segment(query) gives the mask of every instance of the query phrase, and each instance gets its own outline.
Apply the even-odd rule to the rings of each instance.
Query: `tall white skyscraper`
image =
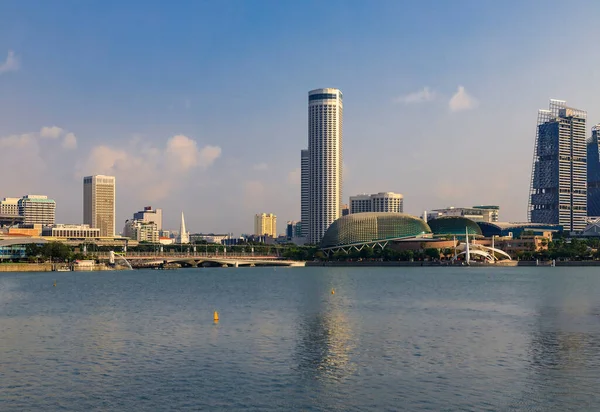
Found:
[[[309,182],[310,184],[309,172],[309,168],[310,160],[308,148],[301,151],[301,219],[302,237],[307,238],[308,236],[309,221],[310,211],[309,212],[310,201],[309,197],[310,191]]]
[[[309,243],[319,243],[328,227],[341,216],[342,194],[342,170],[343,160],[342,153],[343,105],[342,101],[343,97],[342,93],[339,89],[329,88],[310,90],[308,101],[308,115],[309,195],[309,215],[308,238]]]
[[[92,228],[96,228],[100,229],[100,237],[115,237],[115,224],[116,182],[114,176],[95,175],[84,177],[83,182],[84,195],[83,198],[83,216],[84,224],[88,224]]]

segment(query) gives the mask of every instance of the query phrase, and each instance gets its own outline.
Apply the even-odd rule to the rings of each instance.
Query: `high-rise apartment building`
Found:
[[[56,204],[54,200],[50,199],[46,196],[38,195],[27,195],[18,200],[18,214],[23,216],[23,224],[28,225],[32,225],[39,224],[45,226],[51,226],[55,224],[55,214]]]
[[[19,199],[20,198],[4,198],[0,203],[0,214],[3,215],[19,215],[18,203]]]
[[[568,231],[582,231],[586,228],[587,206],[587,178],[586,121],[587,113],[582,110],[567,107],[565,101],[550,100],[549,110],[539,110],[538,117],[537,135],[535,141],[529,204],[529,221],[535,223],[558,224]]]
[[[353,196],[350,197],[350,213],[352,214],[356,213],[373,212],[396,213],[403,213],[403,195],[392,192],[380,192],[380,193],[369,195],[365,194]]]
[[[116,193],[116,184],[114,176],[95,175],[93,176],[84,177],[83,182],[83,218],[84,224],[88,224],[92,228],[100,228],[100,236],[105,237],[115,237],[115,215]]]
[[[143,222],[149,223],[151,222],[156,224],[159,231],[163,230],[162,229],[162,209],[154,209],[150,206],[146,206],[143,211],[139,211],[133,214],[133,219]]]
[[[588,216],[596,217],[600,217],[600,135],[600,124],[596,124],[592,129],[592,135],[587,144],[587,212]]]
[[[276,222],[276,216],[271,213],[268,214],[264,213],[256,214],[254,220],[254,235],[259,236],[265,235],[270,236],[274,238],[277,237]]]
[[[310,202],[310,179],[309,174],[310,158],[308,149],[301,150],[301,215],[302,237],[308,238],[310,210],[309,212]]]
[[[331,88],[311,90],[308,97],[308,145],[309,167],[309,208],[308,239],[309,243],[319,243],[325,232],[334,221],[341,216],[343,163],[342,151],[343,131],[343,94],[339,89]]]

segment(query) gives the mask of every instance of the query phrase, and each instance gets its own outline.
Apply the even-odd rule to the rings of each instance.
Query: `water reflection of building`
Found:
[[[600,313],[600,305],[591,303],[595,298],[587,291],[583,291],[591,285],[583,286],[582,290],[576,291],[559,281],[551,281],[552,285],[545,292],[545,296],[532,327],[530,345],[528,352],[530,365],[529,369],[530,375],[523,386],[523,399],[519,400],[520,407],[524,409],[531,405],[543,406],[540,410],[592,410],[597,402],[597,382],[600,377],[599,368],[600,337],[597,318]]]
[[[310,299],[305,313],[301,313],[302,317],[298,324],[300,336],[297,345],[295,355],[297,359],[299,372],[311,380],[340,380],[355,372],[356,366],[351,360],[350,354],[355,345],[353,333],[343,308],[345,307],[342,297],[336,295],[334,303],[323,299],[319,302]],[[317,304],[316,310],[313,304]]]

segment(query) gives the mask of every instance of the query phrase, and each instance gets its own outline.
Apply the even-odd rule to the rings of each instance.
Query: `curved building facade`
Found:
[[[428,223],[433,233],[434,237],[443,237],[450,236],[465,237],[466,230],[468,230],[469,235],[478,236],[482,236],[482,231],[477,223],[469,219],[462,217],[440,217],[430,221]]]
[[[319,243],[330,225],[340,217],[342,201],[342,145],[343,111],[342,92],[338,89],[330,88],[310,90],[308,97],[308,168],[309,187],[308,241],[315,244]]]
[[[514,238],[519,238],[523,233],[527,231],[539,232],[544,231],[559,232],[563,230],[563,227],[559,225],[535,223],[530,223],[526,222],[522,223],[492,222],[477,222],[484,236],[487,237],[498,236],[502,237],[511,236]]]
[[[322,249],[328,249],[387,241],[423,237],[431,234],[431,230],[427,223],[421,219],[402,213],[387,213],[368,212],[364,213],[350,214],[338,219],[330,226],[323,237],[320,245]]]

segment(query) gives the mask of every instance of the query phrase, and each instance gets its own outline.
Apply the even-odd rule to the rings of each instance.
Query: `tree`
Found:
[[[31,258],[37,258],[41,253],[41,249],[42,249],[39,245],[31,243],[32,244],[27,244],[25,247],[25,255]]]
[[[434,248],[428,248],[426,249],[425,250],[425,255],[431,259],[435,260],[440,258],[440,253],[438,249]]]
[[[71,254],[71,248],[67,245],[63,243],[59,242],[51,242],[43,245],[41,249],[41,254],[44,258],[49,259],[52,261],[64,261],[70,258]]]
[[[361,249],[360,253],[360,257],[364,259],[369,259],[373,257],[374,255],[373,247],[365,246]]]

